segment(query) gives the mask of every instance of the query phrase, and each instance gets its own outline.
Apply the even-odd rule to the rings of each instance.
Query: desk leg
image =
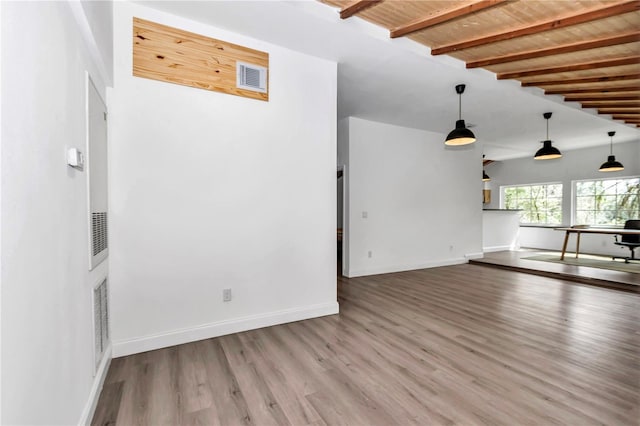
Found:
[[[577,233],[576,249],[575,258],[578,258],[580,242],[580,238],[581,234],[582,233],[578,232]]]
[[[569,231],[566,231],[561,255],[560,260],[564,260],[566,249],[569,237]]]

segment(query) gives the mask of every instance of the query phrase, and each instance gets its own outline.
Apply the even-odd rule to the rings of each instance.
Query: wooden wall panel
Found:
[[[133,18],[133,75],[140,77],[251,98],[268,101],[268,81],[266,94],[236,87],[236,62],[238,61],[269,68],[269,54],[256,50],[137,18]]]

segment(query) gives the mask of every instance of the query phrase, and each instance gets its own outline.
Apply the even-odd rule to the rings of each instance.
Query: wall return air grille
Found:
[[[108,296],[107,279],[105,278],[99,285],[94,288],[93,293],[93,307],[94,329],[94,342],[95,364],[97,369],[109,344],[109,311]]]
[[[265,93],[267,92],[267,68],[256,65],[239,62],[237,62],[237,87],[239,88]]]
[[[95,256],[108,248],[108,238],[107,240],[108,229],[107,212],[92,212],[92,255]]]

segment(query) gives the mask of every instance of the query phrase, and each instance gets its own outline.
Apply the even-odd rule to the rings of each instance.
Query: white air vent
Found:
[[[108,248],[108,238],[107,240],[108,231],[107,226],[108,228],[107,213],[105,212],[92,212],[92,252],[93,256],[95,256]]]
[[[263,93],[267,93],[267,68],[247,63],[237,62],[237,87],[244,89]]]
[[[107,279],[105,278],[99,285],[94,288],[93,293],[94,342],[94,348],[96,368],[98,367],[109,344],[109,309],[108,298]]]

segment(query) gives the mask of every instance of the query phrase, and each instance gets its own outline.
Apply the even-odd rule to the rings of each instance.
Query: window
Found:
[[[503,208],[512,209],[521,209],[520,216],[520,224],[560,225],[562,222],[562,183],[552,183],[550,184],[544,184],[502,187],[502,202]]]
[[[640,218],[640,177],[630,178],[575,181],[574,224],[581,224],[609,226],[623,226],[626,220]]]

